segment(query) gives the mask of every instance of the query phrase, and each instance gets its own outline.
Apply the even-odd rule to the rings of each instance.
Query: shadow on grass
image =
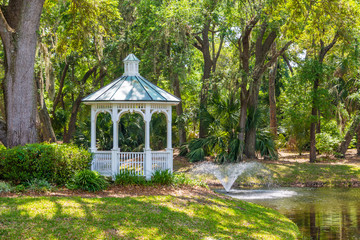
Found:
[[[30,198],[0,198],[0,239],[24,238],[45,239],[53,238],[70,239],[194,239],[214,238],[257,239],[294,239],[298,229],[294,224],[275,211],[244,202],[213,197],[196,197],[150,196],[151,197],[123,198],[62,198],[52,197]]]

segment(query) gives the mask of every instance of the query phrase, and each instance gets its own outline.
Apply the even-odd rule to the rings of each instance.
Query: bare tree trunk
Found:
[[[50,117],[48,113],[48,112],[44,98],[43,91],[43,86],[41,78],[36,77],[37,91],[37,99],[39,108],[38,110],[38,114],[40,122],[40,127],[41,137],[42,137],[41,141],[56,142],[56,137],[52,126]]]
[[[356,145],[357,149],[357,155],[360,155],[360,127],[357,132],[357,147]]]
[[[83,97],[83,93],[80,93],[75,101],[73,105],[70,119],[66,133],[64,135],[63,142],[65,143],[69,143],[76,129],[76,125],[77,115],[80,108],[81,101]]]
[[[63,88],[65,79],[69,66],[69,65],[70,64],[66,63],[64,68],[62,74],[60,81],[59,90],[55,98],[53,103],[53,107],[52,112],[54,118],[55,116],[55,111],[57,106],[61,99],[62,93]]]
[[[5,92],[7,132],[7,146],[12,147],[29,143],[33,143],[37,141],[36,121],[36,98],[34,78],[34,66],[37,38],[37,32],[39,28],[40,18],[44,0],[36,0],[32,1],[20,0],[10,0],[5,12],[0,11],[0,33],[5,52],[5,64],[6,68],[5,75]]]
[[[318,88],[320,84],[320,77],[322,76],[318,76],[315,80],[314,82],[313,93],[312,106],[312,110],[311,115],[312,119],[310,127],[310,154],[309,158],[311,163],[315,162],[316,158],[316,131],[320,132],[320,120],[318,119],[320,114],[318,109],[317,106],[318,99],[317,98],[317,94]],[[325,46],[323,41],[320,38],[320,46],[321,46],[318,58],[318,60],[321,66],[322,66],[325,57],[328,52],[335,44],[339,35],[340,34],[336,33],[332,41],[329,45]]]
[[[6,146],[7,145],[6,140],[7,142],[7,137],[6,124],[7,126],[6,122],[0,119],[0,140],[2,144]]]
[[[315,162],[316,158],[316,133],[317,119],[316,121],[318,114],[318,110],[316,106],[317,100],[317,92],[319,85],[319,80],[318,78],[314,81],[314,85],[313,89],[314,93],[312,103],[312,111],[311,113],[312,119],[310,127],[310,162]]]
[[[252,86],[250,89],[250,94],[248,104],[247,106],[248,110],[247,120],[249,124],[248,123],[248,128],[246,132],[245,143],[245,153],[248,158],[256,158],[256,124],[257,120],[256,118],[256,114],[258,102],[258,98],[259,90],[261,82],[260,78],[255,78]]]
[[[76,122],[78,113],[80,109],[81,101],[85,94],[83,86],[85,85],[89,77],[97,70],[97,66],[95,66],[87,71],[80,82],[81,86],[81,90],[79,94],[73,104],[69,123],[68,124],[67,131],[65,126],[64,128],[64,135],[63,142],[65,143],[69,143],[76,129]],[[101,80],[103,78],[106,76],[106,72],[104,72],[93,82],[93,86],[96,86]]]
[[[276,104],[275,87],[275,83],[277,71],[277,65],[278,61],[276,59],[273,64],[270,70],[269,75],[269,98],[270,118],[270,131],[275,138],[277,135],[277,128],[276,109]],[[275,42],[272,47],[272,54],[274,55],[276,52],[276,47]]]
[[[176,106],[176,111],[178,118],[179,116],[178,124],[179,144],[181,145],[186,142],[186,135],[185,124],[182,118],[183,112],[182,102],[181,102],[177,105]],[[175,73],[173,77],[173,83],[174,95],[180,99],[181,99],[180,85],[179,78],[178,74]]]
[[[200,111],[199,134],[199,138],[202,138],[207,137],[208,133],[208,123],[206,118],[207,104],[208,99],[209,81],[211,75],[212,63],[210,52],[210,45],[208,35],[210,24],[205,24],[202,33],[202,50],[204,62],[204,65],[202,81],[202,86],[200,96]]]
[[[360,131],[360,116],[356,116],[354,120],[346,134],[343,141],[341,143],[339,147],[338,152],[341,156],[341,157],[345,157],[346,152],[351,141],[354,135]]]

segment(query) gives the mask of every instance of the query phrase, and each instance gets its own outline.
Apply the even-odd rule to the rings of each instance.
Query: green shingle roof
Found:
[[[103,102],[116,101],[116,102],[127,101],[162,102],[177,103],[181,100],[166,91],[155,85],[138,74],[138,73],[132,76],[130,75],[124,75],[105,86],[97,91],[82,99],[83,102],[98,102],[105,101]],[[123,61],[140,61],[133,54],[129,54]]]

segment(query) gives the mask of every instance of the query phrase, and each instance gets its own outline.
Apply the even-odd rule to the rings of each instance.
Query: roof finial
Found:
[[[139,76],[139,64],[140,60],[133,54],[130,54],[123,60],[124,64],[124,75],[127,76]]]

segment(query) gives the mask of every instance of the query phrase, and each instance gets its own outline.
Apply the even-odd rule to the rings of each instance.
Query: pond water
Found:
[[[356,239],[360,239],[360,189],[319,188],[315,189],[307,188],[283,188],[279,189],[247,190],[232,190],[226,195],[275,209],[289,218],[297,224],[302,234],[302,239],[312,239],[316,240],[325,239],[342,239],[347,240]]]

